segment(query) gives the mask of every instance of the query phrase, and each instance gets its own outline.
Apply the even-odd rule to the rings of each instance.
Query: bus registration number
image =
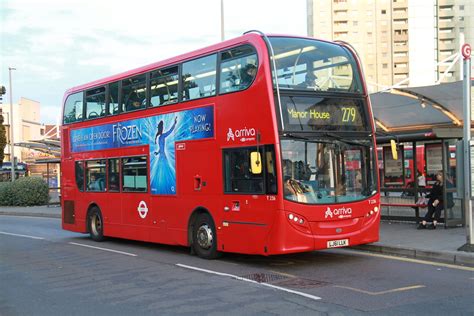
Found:
[[[347,239],[343,239],[341,240],[336,240],[328,241],[327,243],[327,247],[330,248],[334,248],[348,246],[349,244],[349,240]]]

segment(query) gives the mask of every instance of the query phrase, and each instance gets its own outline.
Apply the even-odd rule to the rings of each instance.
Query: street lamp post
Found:
[[[221,41],[224,41],[225,39],[224,21],[224,0],[221,0]]]
[[[9,68],[9,86],[10,108],[10,150],[11,172],[11,179],[12,183],[15,179],[14,152],[14,133],[13,128],[14,130],[13,121],[13,108],[12,87],[12,81],[11,74],[12,70],[16,70],[16,68],[10,67]]]

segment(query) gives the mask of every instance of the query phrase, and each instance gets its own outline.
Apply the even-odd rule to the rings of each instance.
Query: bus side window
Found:
[[[150,106],[158,106],[170,104],[178,102],[178,66],[174,66],[166,69],[153,71],[150,75]]]
[[[208,56],[183,63],[182,72],[182,84],[183,88],[182,97],[183,101],[216,95],[216,66],[217,58],[216,53],[212,55]]]
[[[83,192],[84,190],[84,162],[82,161],[79,161],[75,162],[75,177],[77,188],[78,186],[79,191]]]
[[[146,75],[144,74],[129,78],[122,81],[122,107],[121,111],[132,111],[144,108],[146,107]]]
[[[147,168],[147,156],[138,157],[122,158],[122,190],[128,192],[148,192],[147,183],[148,183],[147,178],[148,171]]]
[[[64,108],[64,113],[63,122],[66,124],[75,122],[80,121],[82,121],[83,117],[83,94],[84,93],[80,92],[69,96],[68,97],[65,103]]]
[[[108,191],[111,192],[119,192],[120,190],[120,176],[119,163],[119,159],[117,158],[115,159],[109,159],[108,164]]]
[[[251,170],[250,161],[251,152],[257,150],[257,147],[228,149],[224,150],[224,157],[225,183],[225,193],[255,194],[264,193],[264,176],[263,172],[259,174],[252,174]]]
[[[114,82],[109,85],[108,103],[107,101],[108,107],[108,112],[110,115],[114,115],[119,113],[119,99],[118,101],[119,95],[119,82]]]
[[[86,119],[91,119],[100,117],[105,116],[106,112],[105,111],[105,105],[106,91],[105,87],[99,87],[94,89],[86,91]]]
[[[220,78],[220,83],[219,90],[221,94],[226,93],[243,90],[250,86],[256,75],[258,62],[257,61],[257,55],[254,48],[249,45],[244,45],[221,53]]]
[[[91,191],[102,192],[106,190],[105,184],[106,166],[106,160],[93,160],[91,161],[86,161],[86,191]]]

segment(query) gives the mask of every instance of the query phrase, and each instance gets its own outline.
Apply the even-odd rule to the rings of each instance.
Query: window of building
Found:
[[[98,87],[93,89],[86,91],[86,119],[92,119],[100,117],[105,116],[106,112],[105,109],[106,101],[105,103],[106,95],[106,87]]]
[[[104,192],[106,189],[105,181],[106,177],[106,160],[93,160],[89,161],[86,161],[86,191]]]
[[[120,190],[120,173],[119,160],[120,159],[117,158],[113,159],[109,159],[108,162],[108,191],[111,192],[119,192]]]
[[[82,121],[83,119],[83,94],[84,93],[80,92],[71,95],[67,97],[64,107],[64,115],[63,120],[64,124],[73,123],[73,122]]]
[[[382,66],[383,70],[384,69],[388,68],[388,64],[387,63],[383,63]]]
[[[353,21],[352,25],[353,23],[353,26],[358,26],[358,21]]]
[[[178,82],[179,77],[178,70],[178,66],[174,66],[172,67],[153,71],[150,75],[150,102],[151,106],[158,106],[170,104],[178,102]]]
[[[189,100],[216,95],[216,54],[204,57],[183,63],[182,78],[182,85],[183,89],[182,100]]]
[[[122,96],[121,98],[122,102],[121,111],[132,111],[141,109],[145,108],[147,104],[146,99],[146,75],[142,74],[131,78],[128,78],[122,81]]]
[[[466,8],[465,7],[464,5],[459,5],[459,10],[462,11]]]
[[[147,177],[148,171],[147,158],[146,156],[137,157],[122,158],[122,190],[128,192],[148,192],[148,182]]]
[[[257,70],[257,55],[254,48],[249,45],[244,45],[246,46],[237,47],[221,53],[220,82],[219,89],[220,93],[225,93],[242,90],[250,86],[256,76]]]
[[[108,102],[109,114],[115,115],[114,114],[119,114],[119,82],[114,82],[110,84],[109,85],[109,91],[108,98],[109,96]]]
[[[262,171],[258,174],[253,174],[251,170],[251,153],[257,151],[257,147],[253,147],[229,149],[223,151],[224,159],[225,185],[224,191],[227,193],[250,194],[277,194],[277,188],[274,150],[272,146],[259,147],[260,156],[262,165]]]
[[[386,14],[386,10],[384,8],[382,11],[381,9],[381,14]]]
[[[84,162],[82,161],[79,161],[75,162],[75,178],[77,187],[81,192],[84,191]]]

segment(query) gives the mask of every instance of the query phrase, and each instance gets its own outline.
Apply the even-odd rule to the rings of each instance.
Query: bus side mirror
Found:
[[[251,173],[254,174],[261,174],[262,172],[262,164],[260,152],[251,152],[250,158],[251,162]]]
[[[397,144],[396,144],[395,140],[392,139],[391,141],[390,139],[391,149],[393,160],[398,160]]]

